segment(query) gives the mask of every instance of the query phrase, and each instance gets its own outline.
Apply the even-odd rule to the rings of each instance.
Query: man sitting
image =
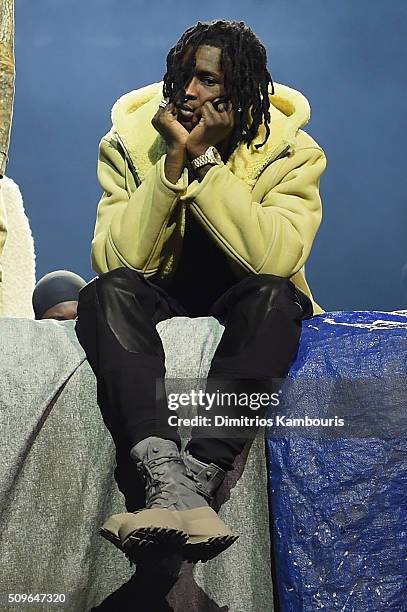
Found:
[[[257,389],[270,394],[275,388],[274,381],[285,377],[297,351],[302,320],[323,311],[314,301],[303,271],[322,217],[318,183],[326,165],[325,153],[309,135],[299,129],[309,121],[310,107],[302,93],[271,81],[264,45],[243,22],[218,21],[198,24],[187,30],[168,54],[165,81],[125,94],[112,108],[113,127],[100,143],[98,177],[104,192],[99,204],[92,248],[92,263],[99,276],[80,292],[77,333],[97,378],[99,407],[120,454],[130,454],[146,485],[146,509],[113,516],[105,524],[101,532],[134,560],[178,551],[191,561],[212,559],[237,539],[209,505],[223,478],[246,443],[255,434],[256,425],[213,426],[203,424],[192,429],[192,437],[182,455],[177,431],[170,423],[164,386],[165,356],[155,324],[173,316],[214,316],[226,327],[212,361],[207,382],[207,392],[247,393]],[[254,413],[236,401],[229,405],[212,407],[212,412],[236,420]],[[207,405],[199,407],[200,416],[208,416]]]

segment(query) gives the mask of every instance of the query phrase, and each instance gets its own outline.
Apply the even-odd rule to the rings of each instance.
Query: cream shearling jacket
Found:
[[[99,203],[92,247],[92,265],[98,274],[123,266],[139,271],[147,277],[157,275],[165,281],[176,268],[181,252],[185,221],[185,207],[189,206],[196,219],[228,257],[228,261],[238,280],[248,274],[272,274],[288,278],[312,299],[315,315],[324,312],[314,300],[305,278],[304,268],[322,217],[319,189],[320,178],[327,164],[323,150],[302,128],[310,119],[310,106],[303,94],[287,86],[275,83],[275,94],[270,96],[270,136],[265,145],[256,150],[255,145],[264,141],[264,125],[250,146],[239,144],[225,165],[211,167],[201,182],[195,180],[189,183],[187,169],[176,184],[169,183],[164,172],[166,144],[150,123],[162,98],[162,83],[156,83],[124,95],[114,105],[112,111],[112,128],[101,141],[99,149],[98,178],[104,193]]]

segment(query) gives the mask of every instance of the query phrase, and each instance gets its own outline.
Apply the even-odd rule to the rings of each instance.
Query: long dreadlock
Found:
[[[249,145],[255,137],[261,124],[265,125],[266,135],[264,142],[255,146],[258,148],[265,144],[269,136],[270,106],[268,87],[271,83],[271,93],[274,94],[274,85],[267,67],[267,56],[265,47],[251,29],[242,22],[219,20],[207,22],[200,22],[186,30],[179,40],[169,52],[167,58],[167,71],[164,76],[163,95],[173,101],[185,88],[195,63],[195,54],[198,47],[204,44],[221,48],[221,66],[225,76],[225,87],[235,112],[235,125],[229,141],[228,156],[232,153],[239,142],[243,141]]]

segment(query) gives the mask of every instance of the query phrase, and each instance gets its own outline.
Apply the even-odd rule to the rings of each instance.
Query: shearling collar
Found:
[[[293,153],[297,131],[310,120],[310,105],[304,95],[298,91],[285,85],[274,83],[275,91],[274,95],[270,95],[271,108],[270,139],[260,148],[256,150],[255,145],[264,141],[265,129],[262,125],[256,137],[248,149],[245,143],[240,144],[228,160],[227,165],[233,173],[252,187],[263,169],[284,151],[289,155]],[[150,169],[166,151],[165,142],[152,125],[151,120],[156,112],[162,96],[162,82],[154,84],[129,92],[118,99],[112,109],[112,125],[125,146],[142,182]]]

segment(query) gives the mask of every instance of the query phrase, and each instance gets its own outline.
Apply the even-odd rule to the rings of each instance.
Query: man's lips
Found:
[[[178,110],[179,113],[181,117],[182,118],[188,121],[191,121],[193,116],[194,116],[194,112],[189,108],[184,107],[180,107]]]

